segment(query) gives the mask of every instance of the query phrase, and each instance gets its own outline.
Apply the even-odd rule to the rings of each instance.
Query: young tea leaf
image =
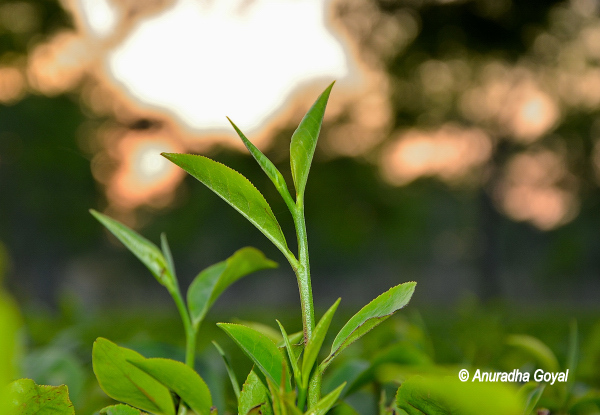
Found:
[[[238,399],[238,415],[247,415],[255,412],[264,415],[272,415],[273,411],[269,399],[269,391],[263,384],[256,373],[252,370],[249,374],[242,388],[241,394]]]
[[[296,190],[296,194],[300,197],[303,197],[307,179],[312,161],[328,99],[334,83],[331,83],[318,98],[306,114],[295,131],[292,136],[290,147],[290,158],[292,175]]]
[[[188,406],[199,415],[210,415],[212,404],[212,400],[210,392],[204,380],[192,369],[183,363],[175,360],[160,358],[149,358],[151,359],[131,360],[127,361],[151,376],[165,386],[176,393]]]
[[[305,348],[302,365],[302,376],[303,386],[306,387],[309,381],[311,372],[320,350],[328,330],[334,314],[340,302],[339,298],[326,312],[316,326],[312,336],[309,340]]]
[[[270,378],[277,386],[284,383],[286,390],[291,391],[290,374],[284,357],[274,342],[258,331],[242,325],[226,323],[218,323],[217,325],[222,329],[235,341],[245,354],[253,360],[266,377]]]
[[[117,404],[119,405],[114,405],[106,407],[100,410],[100,415],[142,415],[142,412],[140,410],[124,404]]]
[[[289,259],[294,257],[289,249],[279,224],[266,200],[247,178],[234,170],[222,164],[202,156],[186,154],[162,153],[163,156],[186,171],[209,188],[234,208],[255,226]]]
[[[292,345],[285,329],[281,323],[277,320],[276,320],[281,332],[286,349],[292,369],[293,375],[297,385],[299,385],[301,378],[301,373],[297,361],[297,356]]]
[[[204,318],[209,309],[226,288],[241,278],[249,274],[263,269],[276,268],[279,264],[266,258],[262,252],[252,247],[246,247],[237,251],[230,257],[226,260],[213,265],[203,271],[194,279],[187,292],[187,300],[192,322],[196,328]]]
[[[89,212],[123,243],[150,271],[153,274],[160,284],[170,289],[175,285],[174,277],[169,270],[167,263],[163,255],[156,245],[121,223],[92,209]]]
[[[109,397],[157,415],[175,415],[175,410],[172,398],[168,388],[143,371],[131,364],[128,360],[144,360],[143,356],[132,350],[120,347],[104,338],[99,338],[93,343],[92,358],[93,369],[100,386]]]
[[[345,388],[346,383],[345,382],[321,399],[312,407],[304,415],[325,415],[329,410],[333,406],[337,400],[341,392]]]
[[[161,246],[162,252],[164,256],[166,264],[172,276],[176,278],[174,263],[172,255],[168,241],[165,233],[161,233]]]
[[[280,194],[288,206],[288,207],[292,208],[294,204],[285,181],[282,175],[272,162],[256,147],[252,144],[235,124],[228,118],[229,121],[253,157],[258,163],[273,183]]]
[[[10,383],[7,388],[0,397],[3,401],[2,409],[7,411],[8,415],[75,415],[73,405],[69,399],[67,385],[53,386],[37,385],[32,379],[20,379]]]
[[[321,367],[321,372],[329,365],[332,359],[338,355],[341,351],[375,327],[384,321],[409,302],[416,286],[416,282],[408,282],[393,287],[373,300],[352,317],[339,332],[333,342],[330,355],[326,358]]]

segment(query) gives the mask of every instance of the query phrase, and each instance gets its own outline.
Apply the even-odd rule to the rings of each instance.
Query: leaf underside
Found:
[[[56,414],[67,415],[74,415],[75,411],[68,395],[67,385],[55,386],[37,385],[32,379],[20,379],[8,384],[6,392],[6,402],[0,402],[3,409],[7,410],[9,415],[52,415]],[[0,398],[5,399],[2,395]]]

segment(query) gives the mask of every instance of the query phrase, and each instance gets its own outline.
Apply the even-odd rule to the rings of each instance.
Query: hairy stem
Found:
[[[185,364],[193,369],[195,361],[196,338],[197,330],[193,326],[188,312],[180,292],[178,285],[176,285],[174,289],[170,291],[181,317],[184,326],[186,341],[186,353]]]
[[[299,287],[302,312],[304,339],[305,346],[311,337],[315,326],[314,317],[314,309],[310,273],[308,245],[304,214],[304,205],[303,196],[298,196],[293,214],[294,221],[298,240],[298,265],[295,269]],[[308,406],[311,407],[320,399],[320,394],[321,378],[320,373],[316,372],[309,385],[308,394]]]

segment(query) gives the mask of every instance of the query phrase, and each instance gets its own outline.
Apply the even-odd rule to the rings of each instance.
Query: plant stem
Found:
[[[299,287],[302,311],[304,338],[304,344],[306,345],[311,337],[314,329],[314,309],[310,273],[308,245],[304,214],[304,206],[303,195],[297,195],[295,208],[292,212],[298,240],[298,266],[295,270]],[[321,376],[317,370],[309,383],[308,394],[308,407],[313,406],[320,398]]]
[[[196,337],[197,331],[193,326],[189,315],[181,294],[178,284],[176,284],[173,290],[169,290],[174,300],[180,314],[184,326],[186,341],[186,353],[185,362],[188,367],[194,368],[195,359]]]

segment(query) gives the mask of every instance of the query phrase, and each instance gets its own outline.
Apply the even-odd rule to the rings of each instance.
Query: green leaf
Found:
[[[540,340],[532,336],[526,335],[509,335],[506,340],[506,344],[517,348],[528,354],[537,361],[541,368],[549,372],[557,372],[559,368],[558,360],[550,348]]]
[[[348,404],[344,402],[341,402],[341,403],[335,406],[329,413],[331,415],[359,415],[359,413],[352,407]]]
[[[140,410],[124,404],[117,404],[119,405],[114,405],[106,407],[100,410],[100,415],[142,415],[142,412]]]
[[[262,252],[252,247],[246,247],[237,251],[230,257],[226,260],[213,265],[204,270],[194,279],[189,288],[187,294],[187,300],[191,318],[196,330],[210,308],[226,288],[241,278],[249,274],[263,269],[276,268],[279,264],[266,258]]]
[[[234,371],[224,351],[216,341],[211,341],[221,356],[223,360],[229,377],[235,394],[238,401],[240,397],[240,390],[238,381]]]
[[[116,400],[158,415],[174,415],[175,411],[172,398],[168,388],[143,371],[131,364],[127,360],[144,360],[143,356],[132,350],[120,347],[104,338],[98,338],[94,343],[92,355],[93,370],[101,387],[108,396]]]
[[[175,270],[174,263],[171,251],[168,242],[167,238],[165,233],[161,233],[161,247],[166,263],[167,266],[170,272],[176,280],[176,275]]]
[[[276,321],[280,328],[281,333],[283,337],[283,341],[285,345],[292,368],[293,375],[297,385],[301,384],[300,383],[301,377],[301,373],[298,366],[297,361],[297,356],[292,345],[285,329],[281,323],[277,319]]]
[[[519,389],[519,394],[525,403],[525,408],[522,413],[524,415],[529,415],[533,412],[536,407],[539,400],[542,395],[546,385],[545,383],[528,382]]]
[[[311,408],[304,415],[325,415],[329,410],[335,403],[346,384],[345,382],[321,399]]]
[[[302,367],[302,376],[303,386],[307,387],[310,378],[310,374],[315,363],[333,317],[341,299],[338,299],[327,311],[320,320],[316,326],[311,337],[307,343],[304,352]]]
[[[175,281],[174,277],[169,270],[167,263],[163,255],[156,245],[121,223],[92,209],[89,212],[112,233],[144,264],[161,284],[171,290],[175,285]]]
[[[269,391],[260,380],[256,373],[252,370],[249,374],[243,386],[238,399],[238,415],[246,415],[254,411],[263,415],[272,415],[273,411],[269,401]],[[260,412],[256,411],[257,408]]]
[[[373,300],[352,317],[339,332],[334,340],[330,354],[321,365],[321,371],[324,371],[334,357],[336,357],[341,351],[375,327],[384,321],[408,303],[415,289],[416,282],[408,282],[393,287]]]
[[[227,323],[218,323],[217,325],[221,328],[235,341],[245,354],[253,360],[266,377],[270,378],[276,385],[285,384],[286,390],[291,390],[290,375],[284,357],[274,342],[263,334],[251,328],[242,325]]]
[[[163,156],[183,169],[204,184],[239,212],[255,226],[289,259],[294,258],[288,247],[280,226],[269,205],[262,195],[247,178],[234,170],[222,164],[202,156],[186,154],[162,153]]]
[[[303,197],[307,179],[315,150],[327,102],[334,83],[331,83],[319,97],[308,111],[291,137],[290,151],[291,171],[296,190],[297,197]]]
[[[53,386],[37,385],[32,379],[21,379],[12,382],[8,385],[0,398],[4,401],[2,409],[7,410],[9,415],[74,415],[75,413],[72,403],[69,399],[67,386],[63,385],[59,386]]]
[[[291,209],[294,204],[288,189],[285,179],[275,166],[257,147],[252,144],[235,124],[228,118],[227,118],[243,142],[246,147],[265,173],[273,183],[280,194],[290,209]]]
[[[199,415],[210,415],[212,404],[212,400],[210,392],[206,384],[199,374],[192,369],[181,362],[169,359],[159,358],[150,358],[152,359],[132,360],[127,360],[132,364],[151,376],[165,386],[176,393],[187,405]]]
[[[419,375],[406,380],[398,390],[396,397],[396,403],[399,408],[405,411],[410,415],[479,415],[483,414],[490,415],[516,415],[521,413],[523,409],[523,403],[514,389],[507,384],[497,383],[461,382],[453,378],[424,378]]]
[[[271,379],[267,378],[268,387],[272,401],[272,406],[274,415],[302,415],[302,411],[295,405],[296,398],[296,394],[294,391],[286,392],[286,390],[274,384]]]

